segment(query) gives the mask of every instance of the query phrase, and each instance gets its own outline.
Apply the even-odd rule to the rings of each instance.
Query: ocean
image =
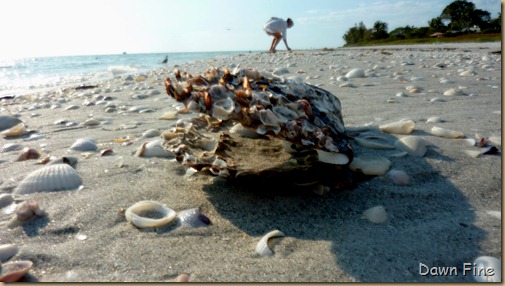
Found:
[[[48,88],[59,86],[67,86],[110,79],[116,76],[139,73],[155,69],[177,65],[181,65],[199,60],[204,60],[219,57],[224,57],[244,53],[239,51],[231,51],[229,52],[202,52],[180,53],[155,53],[133,54],[97,55],[50,57],[38,57],[0,60],[0,96],[25,94],[35,89]],[[162,63],[167,56],[167,63]]]

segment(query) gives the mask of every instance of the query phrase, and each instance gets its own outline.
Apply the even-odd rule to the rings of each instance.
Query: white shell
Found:
[[[316,149],[318,156],[319,161],[325,163],[339,165],[344,165],[348,163],[349,159],[347,155],[341,153],[335,152],[329,152],[317,149]]]
[[[145,200],[136,203],[128,208],[125,213],[126,219],[134,225],[139,228],[145,228],[160,227],[168,224],[174,220],[177,216],[177,213],[173,210],[158,202],[157,201]],[[141,215],[146,212],[155,212],[159,214],[161,218],[148,218]]]
[[[89,138],[82,138],[78,139],[71,145],[70,150],[84,152],[94,151],[93,152],[98,150],[98,148],[94,140]]]
[[[101,124],[101,122],[95,119],[89,119],[84,122],[83,123],[84,126],[96,126]]]
[[[471,271],[473,276],[474,280],[478,282],[501,282],[501,261],[495,257],[487,256],[480,256],[474,260],[476,271],[475,276],[473,271]],[[493,275],[488,276],[484,274],[486,269],[493,269]],[[481,273],[477,270],[483,269],[485,270]]]
[[[436,116],[432,117],[431,117],[426,120],[426,123],[438,123],[442,122],[442,119],[440,117]]]
[[[270,238],[277,237],[284,237],[285,235],[284,233],[278,230],[273,230],[263,236],[257,244],[255,249],[256,253],[257,253],[262,256],[270,256],[274,254],[272,250],[270,249],[268,245],[268,241]]]
[[[23,122],[17,118],[12,116],[6,115],[0,115],[0,131],[1,131],[12,128],[13,127]]]
[[[20,248],[16,245],[12,244],[4,244],[0,245],[0,260],[1,262],[5,262],[18,253],[19,249]]]
[[[456,88],[451,88],[443,93],[443,95],[448,96],[457,96],[466,95],[464,91],[462,89]]]
[[[222,120],[226,120],[229,118],[235,107],[235,103],[234,102],[231,98],[227,97],[225,98],[217,101],[213,104],[212,109],[212,117]]]
[[[384,175],[388,171],[391,166],[391,161],[384,157],[375,157],[371,158],[361,157],[355,157],[349,166],[349,168],[354,171],[360,171],[366,175],[379,176]]]
[[[429,146],[430,145],[428,141],[420,137],[414,136],[405,136],[395,142],[395,146],[401,148],[406,151],[411,155],[418,157],[422,157],[426,154],[427,150],[427,146]]]
[[[382,125],[378,127],[381,131],[392,134],[410,134],[413,130],[415,126],[415,125],[414,121],[410,120],[406,120],[404,121],[400,121]]]
[[[21,181],[19,185],[14,190],[13,194],[28,194],[36,192],[48,192],[64,190],[70,190],[79,188],[82,184],[82,180],[81,178],[74,168],[66,164],[57,164],[46,166],[31,173]]]
[[[155,129],[148,129],[150,130],[146,130],[142,135],[143,138],[147,138],[158,137],[162,134],[161,133],[159,130]]]
[[[450,139],[454,139],[463,137],[465,135],[461,132],[460,132],[439,127],[435,126],[433,126],[431,130],[431,133],[436,136]]]
[[[176,118],[177,114],[177,111],[169,111],[171,112],[167,112],[160,116],[159,119],[168,120],[170,120]]]
[[[229,130],[230,134],[235,134],[245,138],[250,138],[252,139],[259,138],[259,136],[257,132],[253,129],[247,128],[242,125],[243,124],[237,123]]]
[[[376,206],[368,209],[363,212],[363,218],[365,218],[374,223],[379,224],[386,222],[388,218],[387,212],[383,206]]]
[[[162,145],[164,141],[163,139],[156,139],[151,141],[143,143],[137,151],[135,155],[135,156],[140,157],[150,158],[151,157],[168,157],[172,156],[172,153],[164,149]]]
[[[477,158],[486,153],[490,151],[493,147],[486,147],[475,150],[464,150],[464,153],[473,158]]]
[[[390,179],[397,185],[408,185],[410,182],[410,178],[407,173],[403,172],[405,171],[394,169],[392,169],[387,173]]]
[[[365,71],[363,69],[359,68],[355,68],[351,70],[344,76],[347,78],[364,78],[365,76]]]

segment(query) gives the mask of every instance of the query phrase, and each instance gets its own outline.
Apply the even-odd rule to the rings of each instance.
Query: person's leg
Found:
[[[274,41],[273,39],[271,50],[270,52],[275,53],[276,51],[276,47],[282,38],[282,37],[281,33],[276,33],[274,36]]]

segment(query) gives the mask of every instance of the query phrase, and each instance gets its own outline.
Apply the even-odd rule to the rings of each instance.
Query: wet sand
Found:
[[[0,244],[13,243],[20,246],[19,252],[11,260],[31,260],[35,264],[23,281],[58,282],[170,282],[182,273],[189,274],[189,282],[452,282],[473,281],[469,271],[463,276],[463,265],[483,255],[501,258],[502,154],[471,157],[463,152],[478,148],[465,146],[462,140],[441,138],[429,134],[433,125],[462,132],[469,139],[479,134],[501,150],[501,54],[490,53],[501,49],[501,43],[479,43],[303,50],[273,54],[249,54],[179,65],[177,69],[196,75],[213,66],[232,69],[237,65],[263,70],[288,69],[284,77],[299,76],[306,82],[328,90],[340,99],[346,127],[383,124],[409,118],[416,124],[412,135],[423,137],[432,144],[424,157],[390,157],[400,150],[375,150],[353,143],[355,154],[387,157],[392,163],[392,168],[406,171],[412,182],[407,186],[395,185],[388,176],[376,176],[352,189],[335,191],[321,195],[270,185],[266,181],[250,186],[238,186],[211,176],[183,177],[185,170],[175,160],[168,158],[141,158],[133,155],[142,144],[155,138],[140,138],[147,129],[168,130],[178,119],[198,116],[194,114],[179,115],[173,120],[159,120],[160,115],[182,107],[164,93],[163,79],[176,67],[99,83],[97,88],[36,91],[21,98],[2,101],[0,115],[17,115],[30,128],[46,138],[25,142],[26,137],[0,139],[0,147],[13,142],[40,149],[53,156],[71,155],[79,159],[76,169],[85,186],[82,190],[37,193],[15,197],[17,203],[33,197],[49,215],[10,229],[3,224],[10,218],[6,206],[0,214]],[[176,211],[198,207],[212,222],[211,226],[199,228],[180,227],[176,223],[152,230],[138,229],[126,220],[122,211],[140,200],[157,200]],[[10,194],[29,173],[42,167],[33,160],[14,162],[19,151],[0,153],[0,194]],[[275,228],[287,235],[274,245],[274,256],[262,257],[255,253],[255,246],[262,236]],[[113,153],[107,156],[68,151],[74,140],[85,137],[94,138],[100,149],[113,148]],[[385,223],[375,224],[362,218],[363,211],[378,204],[384,206],[390,219]],[[432,267],[457,267],[457,275],[420,275],[420,263]],[[353,88],[336,79],[356,67],[368,71],[366,78],[350,78]],[[99,95],[111,97],[115,110],[97,103]],[[465,95],[443,96],[448,89],[459,87]],[[402,135],[380,133],[391,145]],[[148,106],[152,112],[127,112],[133,106]],[[87,127],[81,124],[91,118],[98,120],[101,125]],[[60,119],[78,122],[74,127],[54,123]],[[133,138],[130,146],[113,140],[128,137]],[[443,123],[425,123],[432,116],[439,116]],[[417,86],[418,93],[408,92],[407,86]],[[51,109],[60,97],[61,107]],[[95,105],[82,105],[86,100],[94,101]],[[73,104],[79,108],[64,110]]]

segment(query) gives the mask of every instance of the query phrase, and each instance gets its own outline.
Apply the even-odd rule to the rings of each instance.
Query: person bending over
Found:
[[[274,54],[276,51],[275,49],[281,39],[283,39],[287,49],[290,51],[291,50],[288,45],[287,40],[286,30],[294,25],[294,22],[289,18],[285,21],[282,19],[276,17],[272,17],[271,19],[264,24],[263,29],[267,34],[274,37],[269,52]]]

